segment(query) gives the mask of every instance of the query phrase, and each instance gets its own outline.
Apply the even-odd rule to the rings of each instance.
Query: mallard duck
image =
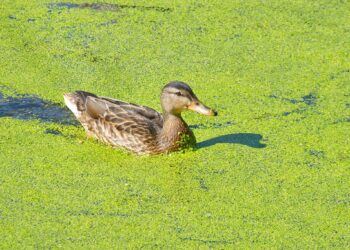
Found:
[[[161,93],[161,104],[163,113],[161,114],[151,108],[105,97],[101,97],[84,91],[78,91],[71,93],[66,93],[64,96],[65,103],[84,127],[88,135],[94,137],[103,142],[116,147],[122,147],[137,154],[155,154],[171,152],[190,145],[194,145],[196,141],[193,133],[181,116],[182,111],[191,110],[209,116],[216,116],[217,112],[209,108],[200,102],[190,87],[185,83],[177,81],[173,81],[164,86]]]

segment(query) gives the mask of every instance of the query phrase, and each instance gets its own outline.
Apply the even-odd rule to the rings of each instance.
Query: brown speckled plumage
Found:
[[[192,132],[181,116],[181,112],[188,109],[207,115],[216,115],[216,112],[209,109],[200,102],[188,85],[181,82],[171,82],[162,89],[161,102],[163,110],[163,115],[150,108],[104,97],[99,97],[88,92],[80,91],[64,94],[66,104],[71,110],[84,127],[88,135],[94,137],[107,144],[118,147],[122,147],[138,154],[156,154],[174,151],[186,145],[185,144],[195,144],[195,138]]]

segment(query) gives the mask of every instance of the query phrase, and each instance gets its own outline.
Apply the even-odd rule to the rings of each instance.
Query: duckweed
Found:
[[[79,0],[68,2],[40,0],[31,1],[3,0],[0,6],[0,223],[0,247],[4,249],[34,248],[97,249],[119,248],[172,249],[311,249],[349,249],[350,197],[349,191],[350,141],[349,137],[350,49],[350,3],[342,0],[252,1],[188,1],[132,0],[89,2]],[[198,141],[196,150],[150,157],[138,157],[87,138],[82,128],[75,123],[63,104],[63,93],[79,89],[160,109],[159,98],[161,86],[172,80],[180,80],[188,83],[204,103],[219,111],[219,117],[208,118],[192,113],[183,114],[186,122],[191,125]]]

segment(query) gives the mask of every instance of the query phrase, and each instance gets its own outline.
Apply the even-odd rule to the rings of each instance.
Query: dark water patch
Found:
[[[240,33],[236,34],[234,34],[234,35],[223,39],[219,38],[215,39],[215,40],[223,42],[231,42],[235,40],[236,40],[242,36],[242,34]]]
[[[202,178],[196,177],[195,179],[199,181],[199,186],[202,190],[206,191],[210,190],[209,189],[204,179]]]
[[[308,150],[309,155],[314,156],[318,158],[324,158],[325,155],[324,151],[310,150]]]
[[[111,20],[98,24],[100,25],[98,26],[107,26],[112,25],[117,23],[117,20],[115,19]]]
[[[14,19],[12,20],[17,19],[17,17],[13,15],[9,15],[8,18],[10,19]]]
[[[99,3],[84,3],[80,4],[74,3],[52,3],[48,5],[50,9],[57,8],[66,8],[70,9],[74,8],[87,9],[99,10],[106,11],[116,11],[118,10],[118,6],[117,4]]]
[[[321,150],[311,149],[305,149],[304,152],[308,155],[312,157],[308,157],[308,160],[304,162],[303,163],[304,167],[305,165],[311,169],[320,169],[320,161],[321,161],[326,157],[326,153],[325,152]]]
[[[234,122],[228,121],[229,122],[219,123],[214,123],[204,124],[200,123],[202,124],[196,124],[190,125],[188,126],[192,129],[200,129],[217,128],[223,128],[228,127],[234,125]]]
[[[298,108],[300,109],[296,109],[288,112],[283,112],[282,114],[283,116],[287,116],[291,114],[302,114],[308,110],[308,108]],[[295,120],[298,121],[302,120],[308,117],[304,115],[305,116],[300,117],[302,118]],[[314,111],[313,113],[315,114],[319,114],[318,115],[322,114],[322,113],[318,111]]]
[[[56,3],[52,3],[48,5],[50,6],[48,7],[58,7],[73,8],[79,8],[80,4],[68,3],[60,3],[54,4]]]
[[[305,112],[308,108],[310,106],[315,106],[317,101],[317,97],[314,93],[310,93],[310,94],[304,96],[299,99],[293,99],[281,97],[274,95],[270,95],[269,97],[271,98],[278,99],[280,100],[289,102],[293,104],[303,103],[307,105],[306,107],[302,107],[291,111],[283,112],[282,114],[283,116],[287,116],[294,113],[301,113]]]
[[[37,20],[34,18],[31,18],[27,19],[27,22],[35,22]]]
[[[294,113],[299,113],[299,114],[307,110],[305,109],[307,108],[300,108],[302,109],[297,109],[287,112],[283,112],[282,114],[283,116],[287,116]]]
[[[346,122],[350,122],[350,118],[341,118],[343,119],[339,119],[332,123],[334,124]]]
[[[148,10],[152,10],[160,12],[169,12],[173,10],[171,8],[167,8],[155,6],[148,6],[132,5],[120,4],[100,3],[84,3],[80,4],[74,3],[52,3],[48,5],[50,9],[57,8],[66,8],[70,9],[74,8],[85,9],[90,9],[100,11],[118,11],[122,9],[135,9],[143,11]]]
[[[161,7],[155,6],[145,6],[129,5],[119,5],[118,4],[119,8],[124,9],[122,8],[129,9],[127,8],[131,9],[146,10],[152,10],[160,12],[169,12],[173,10],[170,8]]]
[[[68,125],[79,125],[78,121],[74,117],[70,110],[65,107],[61,107],[58,103],[54,103],[40,98],[36,96],[27,94],[22,95],[10,96],[5,96],[0,93],[0,117],[11,117],[16,119],[25,120],[30,120],[37,119],[43,122],[51,122],[63,124]]]
[[[271,98],[278,99],[292,103],[292,104],[303,103],[307,105],[315,105],[316,103],[317,98],[315,94],[311,93],[307,95],[302,97],[301,99],[297,100],[298,99],[293,99],[281,97],[274,95],[270,95],[269,97]]]
[[[270,95],[269,98],[279,99],[285,101],[289,102],[293,104],[296,104],[302,102],[295,99],[293,99],[281,97],[274,95]]]
[[[302,97],[302,102],[308,105],[315,105],[316,103],[316,99],[317,97],[313,94],[312,93],[308,95]]]
[[[61,131],[54,129],[46,129],[45,132],[46,134],[59,135],[63,135]]]
[[[259,134],[249,133],[239,133],[235,134],[230,134],[224,135],[209,139],[205,141],[198,143],[197,146],[199,148],[203,148],[207,147],[212,146],[219,143],[230,144],[239,144],[248,146],[254,148],[265,148],[266,144],[261,143],[260,140],[262,140],[263,136]]]

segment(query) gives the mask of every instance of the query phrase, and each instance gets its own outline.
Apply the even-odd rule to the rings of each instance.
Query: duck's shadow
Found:
[[[43,122],[51,122],[58,123],[66,125],[72,125],[76,126],[79,124],[72,114],[68,108],[60,106],[58,103],[55,103],[45,100],[33,95],[23,94],[24,95],[17,94],[14,96],[3,96],[0,92],[0,117],[11,117],[16,119],[25,120],[30,120],[35,119],[39,120]]]
[[[209,147],[219,143],[230,144],[239,144],[248,146],[254,148],[265,148],[266,144],[261,143],[260,140],[262,139],[262,135],[258,134],[250,133],[237,133],[233,134],[229,134],[220,136],[203,141],[197,144],[197,148],[200,148],[198,149]]]

